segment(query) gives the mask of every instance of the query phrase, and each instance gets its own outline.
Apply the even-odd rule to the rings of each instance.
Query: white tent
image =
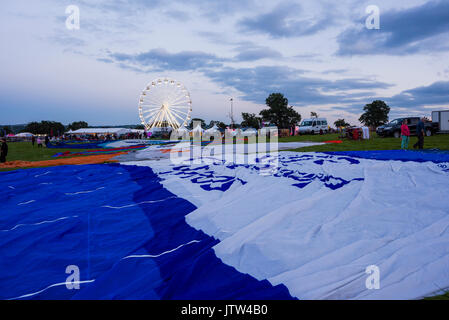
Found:
[[[201,128],[201,125],[197,125],[196,127],[191,130],[192,133],[199,132],[201,133],[205,131]]]
[[[213,127],[210,128],[205,131],[207,133],[214,133],[218,131],[219,131],[217,126],[214,124]]]
[[[171,127],[153,127],[148,130],[148,132],[150,132],[154,134],[154,133],[163,132],[170,132],[174,129]]]
[[[83,128],[73,131],[71,130],[67,133],[77,135],[94,134],[103,135],[110,134],[114,134],[118,136],[132,132],[132,130],[131,129],[123,128]]]
[[[183,126],[181,127],[177,129],[176,129],[178,133],[182,134],[187,133],[190,131],[185,127]]]
[[[242,135],[245,136],[257,135],[257,133],[258,133],[256,129],[252,128],[249,128],[242,132]]]
[[[17,137],[30,137],[35,136],[31,133],[27,132],[22,132],[24,133],[20,133],[15,136]]]

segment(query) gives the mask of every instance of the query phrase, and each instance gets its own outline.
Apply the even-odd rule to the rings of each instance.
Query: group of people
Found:
[[[44,147],[43,146],[43,142],[45,141],[45,145],[47,146],[49,144],[50,140],[48,136],[45,136],[45,140],[44,141],[39,137],[35,138],[37,137],[33,136],[31,141],[32,143],[33,148],[34,146],[37,142],[37,147],[40,148]]]
[[[402,124],[401,127],[401,149],[405,150],[408,149],[409,140],[410,136],[410,131],[408,126],[407,119],[404,119]],[[423,149],[424,141],[424,119],[420,119],[418,123],[416,128],[416,132],[418,139],[418,140],[413,146],[416,150],[417,146],[419,149]]]

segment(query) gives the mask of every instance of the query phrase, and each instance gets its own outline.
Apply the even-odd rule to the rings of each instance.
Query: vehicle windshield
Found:
[[[394,119],[396,120],[392,120],[388,125],[394,125],[398,124],[402,122],[402,119]]]
[[[312,126],[312,121],[303,121],[301,124],[301,126]]]

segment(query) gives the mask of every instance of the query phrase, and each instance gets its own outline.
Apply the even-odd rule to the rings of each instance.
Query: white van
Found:
[[[299,132],[300,134],[304,134],[309,133],[316,134],[320,133],[321,129],[323,133],[327,133],[328,131],[328,126],[327,119],[325,118],[311,118],[309,119],[304,119],[301,123],[299,127]]]

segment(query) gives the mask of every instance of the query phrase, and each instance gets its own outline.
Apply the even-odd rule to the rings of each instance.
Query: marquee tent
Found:
[[[252,128],[248,128],[242,132],[243,137],[244,136],[257,135],[258,131],[256,129]]]
[[[217,126],[214,124],[213,127],[210,128],[204,131],[207,133],[210,133],[211,134],[216,132],[219,131]]]
[[[73,131],[72,130],[68,131],[68,134],[79,135],[90,135],[94,134],[101,135],[114,134],[118,136],[133,132],[132,129],[122,128],[83,128]]]
[[[24,133],[20,133],[15,136],[17,137],[30,137],[35,136],[31,133],[27,132],[22,132]]]
[[[200,127],[202,126],[198,124],[198,125],[190,131],[193,133],[197,133],[195,132],[203,133],[204,131],[205,130]]]

